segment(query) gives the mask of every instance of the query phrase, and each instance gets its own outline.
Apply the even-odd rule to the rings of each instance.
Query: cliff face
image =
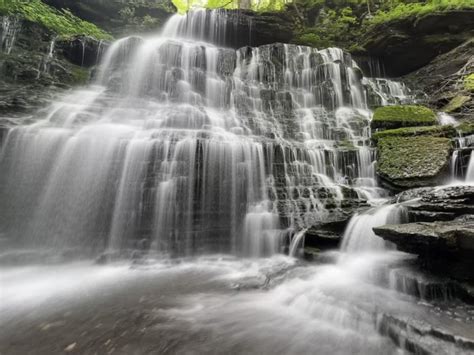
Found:
[[[361,42],[368,54],[381,58],[384,63],[388,75],[393,76],[405,75],[426,65],[439,55],[447,52],[460,45],[474,36],[474,10],[464,10],[430,14],[420,17],[411,17],[385,23],[377,26],[365,34]]]
[[[0,115],[9,116],[26,113],[44,104],[56,91],[87,83],[90,76],[90,69],[100,57],[101,49],[105,48],[105,43],[89,37],[78,36],[66,38],[58,37],[58,34],[40,24],[29,21],[17,16],[2,16],[0,20],[0,34],[2,39],[0,55],[0,91]]]
[[[99,0],[43,0],[49,5],[59,9],[67,8],[75,15],[85,20],[95,24],[111,33],[115,36],[120,37],[129,34],[146,31],[153,31],[161,27],[170,16],[176,12],[176,8],[170,0]]]

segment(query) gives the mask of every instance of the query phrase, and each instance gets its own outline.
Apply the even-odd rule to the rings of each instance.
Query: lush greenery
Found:
[[[100,39],[113,39],[110,35],[93,24],[89,22],[82,20],[74,15],[66,9],[59,11],[47,5],[40,0],[31,0],[27,1],[17,0],[0,0],[0,14],[9,15],[18,15],[23,17],[30,21],[38,23],[52,31],[63,37],[68,37],[76,35],[85,35],[94,37]]]
[[[376,132],[373,134],[372,139],[376,142],[381,139],[385,137],[394,136],[406,137],[421,136],[444,137],[455,137],[457,134],[457,130],[453,126],[449,125],[443,126],[431,126],[411,127],[407,127]]]
[[[398,180],[424,178],[434,177],[440,173],[446,166],[449,160],[452,144],[450,139],[427,136],[410,137],[396,136],[382,137],[378,142],[378,157],[377,168],[378,174],[394,182]]]
[[[474,2],[471,0],[429,0],[425,2],[412,2],[406,3],[402,2],[391,8],[385,11],[383,10],[376,12],[375,16],[369,20],[369,24],[378,24],[394,20],[411,17],[418,17],[426,15],[430,13],[446,11],[459,9],[474,8]]]
[[[198,7],[202,7],[210,9],[249,9],[257,11],[279,11],[284,9],[287,4],[284,0],[172,0],[173,3],[181,14],[191,9]]]
[[[387,106],[378,108],[375,110],[372,122],[372,127],[376,129],[380,128],[385,129],[405,127],[416,126],[427,126],[436,125],[437,121],[435,113],[427,107],[415,105],[399,105],[397,106]]]
[[[319,47],[336,46],[355,51],[361,47],[355,43],[360,43],[360,39],[364,34],[373,30],[374,26],[387,22],[412,17],[419,17],[430,13],[460,9],[474,8],[474,2],[470,0],[429,0],[425,1],[407,0],[295,0],[292,4],[299,18],[299,29],[296,40],[297,43]]]

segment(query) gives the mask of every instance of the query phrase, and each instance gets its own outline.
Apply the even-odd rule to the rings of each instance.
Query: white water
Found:
[[[354,253],[376,251],[382,251],[386,249],[386,242],[375,235],[372,228],[387,224],[398,224],[404,222],[404,207],[397,204],[392,204],[379,207],[375,207],[368,211],[354,216],[349,223],[344,234],[341,249],[349,253]]]
[[[442,112],[438,112],[438,114],[437,115],[439,124],[444,125],[451,125],[456,126],[459,124],[454,117],[453,117],[446,113]]]
[[[466,175],[466,182],[474,182],[474,149],[471,153],[467,170]]]

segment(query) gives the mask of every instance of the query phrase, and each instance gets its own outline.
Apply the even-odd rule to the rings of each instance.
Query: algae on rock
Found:
[[[452,148],[452,144],[451,139],[428,136],[402,137],[404,136],[386,136],[378,140],[378,151],[377,174],[384,182],[396,189],[403,189],[408,188],[434,185],[442,182],[443,176],[446,169],[449,164],[449,160]]]
[[[390,129],[403,127],[426,126],[436,125],[437,121],[435,113],[427,107],[415,105],[398,105],[394,106],[387,106],[378,108],[375,110],[371,126],[375,129]]]
[[[421,136],[444,137],[451,138],[457,136],[457,130],[451,125],[446,125],[442,126],[438,125],[439,126],[430,126],[408,127],[386,130],[375,132],[372,136],[373,141],[376,142],[380,139],[391,136],[408,137]]]

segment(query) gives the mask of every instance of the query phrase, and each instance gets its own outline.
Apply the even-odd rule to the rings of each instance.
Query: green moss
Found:
[[[446,125],[444,126],[429,126],[413,127],[409,127],[387,130],[377,132],[373,134],[372,139],[376,142],[380,139],[387,137],[393,136],[406,137],[421,136],[444,137],[456,137],[457,133],[456,129],[450,125]]]
[[[349,140],[345,139],[346,140],[339,141],[338,144],[338,148],[342,149],[343,150],[357,150],[357,148],[355,147],[353,142]]]
[[[424,106],[408,105],[400,105],[396,106],[389,106],[381,107],[375,110],[372,122],[372,128],[379,129],[386,129],[415,126],[425,126],[436,125],[437,121],[435,113],[430,109]]]
[[[112,36],[91,23],[83,20],[75,16],[69,11],[65,9],[61,11],[57,10],[38,0],[23,1],[19,0],[0,0],[0,15],[14,15],[22,17],[29,21],[41,24],[41,25],[63,37],[70,37],[76,35],[84,35],[94,37],[98,39],[112,40]]]
[[[442,108],[442,111],[449,113],[452,112],[459,110],[462,106],[470,100],[470,96],[458,95],[451,99],[449,103]]]
[[[474,122],[462,122],[461,124],[456,127],[457,131],[463,136],[472,135],[474,134]]]
[[[90,73],[89,70],[82,67],[76,66],[74,66],[71,71],[72,77],[74,83],[79,85],[88,83],[90,77]]]
[[[386,11],[378,11],[368,22],[373,25],[384,23],[391,21],[405,19],[411,17],[421,17],[432,13],[441,12],[464,9],[473,9],[474,7],[472,0],[428,0],[425,2],[400,3],[397,5],[390,8]]]
[[[448,163],[452,146],[451,140],[447,138],[442,138],[425,136],[413,137],[389,136],[379,139],[377,147],[379,156],[377,164],[377,171],[379,175],[391,181],[402,185],[399,180],[432,178],[441,173]]]
[[[465,90],[469,91],[474,92],[474,73],[472,73],[464,78],[464,86]]]

